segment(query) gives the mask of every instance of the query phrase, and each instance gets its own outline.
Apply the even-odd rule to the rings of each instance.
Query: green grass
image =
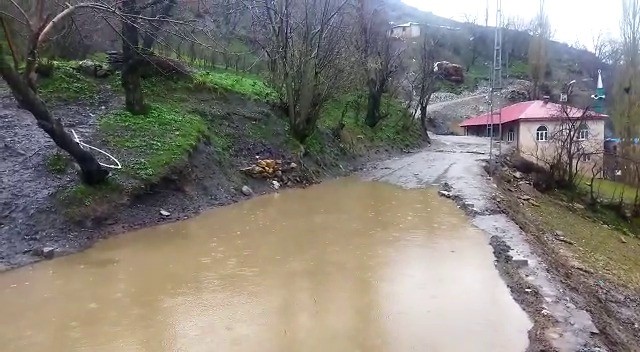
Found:
[[[82,208],[100,203],[118,194],[122,191],[122,186],[119,184],[112,181],[108,181],[97,186],[88,186],[84,184],[78,184],[71,188],[65,191],[60,195],[60,199],[66,203],[73,206],[75,208]]]
[[[185,113],[179,106],[152,105],[146,115],[135,116],[125,111],[119,111],[103,117],[99,123],[99,130],[105,137],[108,143],[128,155],[130,159],[125,166],[128,174],[135,179],[149,183],[157,182],[173,166],[186,159],[187,155],[203,138],[207,132],[207,124],[201,117],[192,113]]]
[[[84,100],[89,100],[97,96],[98,86],[94,80],[83,75],[75,70],[76,62],[54,62],[54,70],[52,76],[43,78],[38,83],[40,92],[45,100],[70,102]]]
[[[47,167],[49,171],[55,174],[64,174],[69,166],[69,162],[66,156],[60,152],[56,152],[56,153],[47,158]]]
[[[528,63],[519,60],[515,60],[510,63],[508,71],[510,77],[521,79],[527,79],[529,76],[529,67]]]
[[[345,125],[342,134],[344,143],[365,148],[371,147],[387,147],[408,148],[417,146],[422,137],[418,122],[411,117],[399,101],[384,97],[381,107],[382,113],[385,117],[373,128],[366,126],[364,122],[366,111],[366,97],[361,94],[351,94],[328,102],[322,110],[319,126],[329,130],[334,130],[342,120]]]
[[[607,201],[613,199],[614,203],[619,200],[621,195],[626,203],[633,204],[635,199],[637,188],[632,186],[626,185],[622,183],[604,179],[596,179],[594,182],[594,191],[598,197]],[[580,186],[583,191],[588,192],[590,191],[590,187],[582,182]]]
[[[599,222],[589,218],[586,210],[577,211],[569,208],[548,197],[542,197],[537,200],[541,207],[530,207],[531,211],[541,220],[545,227],[552,231],[558,230],[563,232],[564,236],[575,242],[576,246],[566,245],[567,249],[581,262],[593,270],[608,275],[622,283],[630,284],[636,287],[640,287],[640,238],[625,236],[620,232],[605,226]],[[627,243],[622,242],[622,237]]]
[[[258,78],[232,72],[218,71],[199,71],[194,78],[194,87],[200,87],[233,92],[255,100],[271,102],[277,100],[278,96],[277,92],[262,80]]]

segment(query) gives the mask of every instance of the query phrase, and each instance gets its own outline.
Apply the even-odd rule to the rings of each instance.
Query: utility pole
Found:
[[[502,0],[496,0],[496,16],[494,48],[493,67],[492,66],[490,97],[490,128],[487,129],[490,131],[490,164],[493,160],[494,121],[494,117],[497,118],[498,126],[498,136],[499,140],[498,147],[498,155],[501,155],[502,123],[501,109],[499,107],[496,112],[495,106],[497,98],[499,98],[503,83],[502,78],[502,32],[501,28],[502,24]]]

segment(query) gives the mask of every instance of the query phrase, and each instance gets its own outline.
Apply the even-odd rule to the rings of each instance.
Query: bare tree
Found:
[[[619,64],[622,58],[621,47],[620,43],[613,38],[600,32],[596,35],[594,35],[592,39],[593,51],[600,61],[607,64],[614,65]]]
[[[55,25],[69,15],[78,8],[103,8],[103,5],[91,3],[80,3],[73,5],[54,15],[45,13],[45,4],[43,0],[37,0],[32,17],[15,0],[9,0],[19,15],[11,18],[20,22],[28,29],[27,53],[23,62],[25,67],[23,74],[18,71],[18,60],[19,55],[15,52],[16,48],[13,44],[9,45],[9,52],[0,42],[0,75],[7,83],[20,107],[31,112],[37,121],[39,126],[49,135],[60,148],[68,152],[78,164],[82,172],[82,178],[84,182],[91,185],[101,183],[106,179],[108,172],[98,162],[92,154],[82,148],[65,130],[60,119],[53,116],[37,92],[36,77],[36,68],[38,61],[38,49],[51,33]],[[7,43],[14,43],[13,35],[8,30],[7,22],[11,14],[3,11],[0,15],[2,19],[4,36]],[[14,58],[14,65],[9,64],[5,58],[8,53]]]
[[[382,120],[381,105],[383,94],[388,90],[388,85],[396,75],[400,72],[402,57],[405,47],[401,40],[390,35],[390,27],[382,4],[375,0],[357,0],[357,22],[359,33],[355,37],[355,43],[359,53],[362,66],[366,79],[368,91],[368,100],[365,122],[369,127],[374,127]]]
[[[574,189],[578,182],[588,171],[601,170],[602,166],[602,147],[598,142],[604,136],[598,136],[590,123],[599,117],[588,107],[583,109],[569,106],[565,103],[559,106],[558,110],[553,117],[554,122],[540,130],[536,131],[536,144],[535,151],[531,156],[547,167],[554,182],[561,188]]]
[[[615,103],[613,112],[616,131],[622,140],[618,150],[621,158],[623,178],[626,182],[630,182],[632,178],[632,165],[629,165],[629,161],[635,159],[637,151],[632,142],[640,134],[640,88],[638,83],[640,80],[640,0],[623,0],[623,13],[620,24],[622,59],[618,67],[617,78],[615,83],[614,96]]]
[[[419,49],[418,69],[416,71],[414,90],[417,91],[417,109],[420,115],[421,127],[427,141],[430,142],[427,123],[428,111],[427,109],[432,95],[437,91],[438,85],[438,79],[440,76],[435,67],[436,61],[436,49],[440,41],[440,38],[429,33],[424,33]]]
[[[551,35],[551,32],[548,17],[545,11],[544,0],[540,0],[540,6],[539,11],[534,20],[532,28],[533,37],[530,43],[529,51],[528,55],[529,61],[530,77],[533,82],[533,89],[532,96],[536,99],[540,99],[540,85],[545,76],[547,61],[547,43]]]
[[[295,139],[303,143],[314,133],[322,105],[331,98],[343,80],[348,80],[344,65],[340,64],[344,61],[346,38],[345,10],[348,0],[254,0],[249,4],[254,18],[253,22],[257,33],[256,41],[261,45],[268,58],[272,81],[282,93],[290,124],[290,131]]]
[[[488,43],[487,41],[486,32],[487,28],[481,26],[477,24],[477,17],[467,15],[465,18],[465,22],[467,23],[469,31],[471,35],[469,39],[469,44],[468,48],[465,62],[465,66],[466,72],[469,72],[472,66],[474,66],[477,60],[480,56],[482,48],[486,47]]]
[[[69,18],[76,12],[83,9],[94,11],[99,18],[109,16],[122,22],[122,33],[125,55],[129,60],[123,74],[123,83],[127,97],[127,106],[135,112],[141,112],[144,105],[139,79],[140,51],[138,44],[140,22],[145,21],[149,23],[151,29],[147,28],[145,33],[152,32],[161,26],[161,22],[166,21],[166,6],[170,3],[175,4],[176,0],[149,0],[138,6],[136,0],[124,0],[120,2],[104,1],[68,3],[64,8],[55,7],[51,9],[57,12],[48,13],[49,9],[45,0],[33,0],[31,8],[23,7],[15,0],[9,0],[14,12],[0,9],[0,16],[5,40],[8,44],[8,51],[0,43],[0,75],[7,83],[20,107],[32,113],[41,128],[49,135],[60,148],[68,152],[79,165],[83,182],[93,185],[103,182],[108,175],[108,171],[101,166],[92,154],[80,147],[64,128],[60,119],[54,117],[38,94],[36,69],[39,62],[39,51],[43,44],[53,36],[58,24]],[[6,23],[10,20],[19,23],[27,30],[25,55],[18,54],[14,33],[10,32]],[[157,14],[155,18],[147,17],[143,11],[152,9],[162,5],[165,13]],[[15,64],[10,65],[6,58],[7,53],[12,55]],[[23,65],[24,69],[21,74],[17,68]],[[153,44],[148,38],[147,43]]]

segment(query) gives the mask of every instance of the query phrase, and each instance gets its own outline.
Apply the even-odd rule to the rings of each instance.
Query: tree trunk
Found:
[[[365,119],[366,125],[372,128],[378,124],[381,119],[381,115],[380,111],[382,99],[382,90],[374,88],[370,88],[369,91],[367,109],[367,113]]]
[[[95,185],[104,182],[108,176],[109,172],[100,165],[92,154],[81,148],[79,144],[66,132],[60,120],[53,117],[45,104],[35,92],[30,88],[28,83],[9,65],[3,55],[2,47],[0,44],[0,75],[7,83],[14,97],[21,107],[31,112],[36,119],[39,127],[43,129],[54,141],[58,147],[68,152],[79,165],[82,173],[82,181],[90,185]]]
[[[141,85],[141,62],[142,57],[139,46],[139,33],[137,21],[133,18],[122,19],[122,36],[123,58],[123,68],[121,76],[122,84],[125,94],[126,109],[131,113],[135,115],[145,114],[146,110],[143,93]],[[122,4],[123,11],[128,14],[135,15],[140,15],[140,11],[137,6],[136,0],[124,0]]]
[[[125,91],[125,97],[126,109],[131,113],[135,115],[141,115],[147,112],[147,108],[144,99],[141,83],[141,71],[144,59],[137,58],[139,59],[134,59],[127,62],[124,67],[121,74],[122,81],[122,85]]]
[[[431,144],[431,142],[430,138],[428,134],[427,118],[427,114],[428,100],[424,103],[420,103],[420,120],[423,134],[427,143]]]

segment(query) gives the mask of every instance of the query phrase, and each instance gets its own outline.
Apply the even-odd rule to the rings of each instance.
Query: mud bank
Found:
[[[78,177],[71,166],[59,173],[52,172],[48,166],[57,148],[27,112],[19,109],[12,96],[0,86],[0,123],[4,127],[0,132],[0,195],[0,272],[48,258],[61,256],[86,249],[100,239],[131,230],[190,218],[207,209],[230,204],[250,198],[242,190],[245,185],[252,189],[252,196],[275,191],[267,180],[250,178],[239,171],[256,163],[256,158],[294,161],[299,166],[292,183],[281,187],[303,187],[309,184],[348,174],[367,162],[384,158],[393,153],[402,153],[401,148],[371,148],[372,152],[365,154],[350,153],[344,150],[337,139],[325,129],[317,133],[316,150],[303,156],[293,147],[286,128],[286,121],[269,105],[232,95],[214,98],[207,96],[189,96],[189,109],[203,119],[211,132],[161,180],[136,188],[135,192],[126,191],[114,200],[85,207],[81,216],[69,217],[69,204],[62,204],[60,200],[65,191],[76,189]],[[139,156],[116,151],[107,145],[96,131],[101,117],[122,107],[121,98],[104,87],[105,91],[98,100],[85,103],[70,103],[51,104],[52,112],[61,118],[66,128],[75,130],[88,143],[112,152],[127,166]],[[73,203],[83,207],[86,203],[81,199]]]
[[[508,217],[498,204],[500,190],[483,169],[483,165],[488,156],[488,142],[482,138],[439,136],[434,140],[433,149],[416,154],[379,163],[366,170],[362,175],[367,179],[388,182],[407,188],[438,186],[443,188],[441,194],[455,201],[472,219],[473,223],[485,233],[494,250],[497,268],[509,287],[514,298],[530,316],[535,326],[529,331],[530,343],[527,351],[608,351],[597,330],[586,310],[579,308],[583,303],[570,293],[562,279],[549,270],[526,234]]]

